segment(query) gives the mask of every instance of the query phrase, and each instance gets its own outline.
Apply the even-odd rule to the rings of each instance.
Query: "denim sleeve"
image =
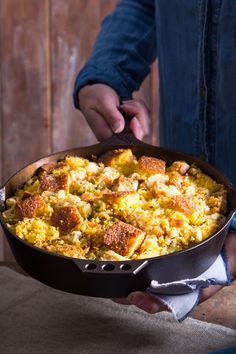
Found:
[[[112,87],[122,97],[130,97],[133,91],[138,90],[142,82],[149,72],[151,63],[155,60],[156,53],[155,4],[155,0],[124,0],[119,2],[114,12],[103,21],[100,32],[95,43],[91,57],[82,69],[76,79],[73,96],[75,107],[79,109],[78,92],[85,85],[93,83],[103,83]]]

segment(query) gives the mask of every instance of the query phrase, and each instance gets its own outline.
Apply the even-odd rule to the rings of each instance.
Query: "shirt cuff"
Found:
[[[80,105],[78,97],[79,90],[84,86],[98,83],[107,85],[114,89],[120,97],[131,97],[131,93],[129,88],[124,82],[118,68],[112,67],[105,68],[102,70],[93,65],[89,65],[84,67],[80,72],[76,79],[74,87],[73,96],[73,101],[76,108],[80,110]]]

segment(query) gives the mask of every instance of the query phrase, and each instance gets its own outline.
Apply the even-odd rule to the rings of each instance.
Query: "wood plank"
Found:
[[[3,182],[3,176],[2,178],[3,170],[3,163],[2,159],[3,149],[2,143],[3,141],[3,133],[2,129],[3,121],[2,102],[2,69],[1,65],[2,61],[2,54],[1,41],[2,25],[1,18],[2,6],[2,2],[0,2],[0,189]],[[1,227],[0,228],[0,261],[4,260],[3,259],[4,253],[3,232],[3,231]]]
[[[2,63],[1,67],[2,73],[2,98],[3,130],[4,138],[2,145],[4,150],[3,161],[3,179],[5,180],[13,173],[33,160],[35,160],[44,155],[50,153],[50,118],[48,115],[48,93],[47,48],[48,44],[47,39],[47,22],[48,0],[1,0],[1,41]],[[8,248],[4,249],[5,260],[11,259],[11,254]]]
[[[0,137],[4,137],[0,143],[0,178],[4,181],[13,173],[21,167],[38,158],[53,151],[63,150],[72,147],[93,144],[96,140],[81,113],[73,108],[72,95],[74,80],[77,73],[88,59],[102,19],[113,10],[116,4],[116,0],[70,0],[66,1],[60,0],[0,0],[0,57],[1,61],[0,72],[0,95],[2,92],[2,102],[0,114]],[[152,134],[145,140],[154,143],[158,142],[156,135],[158,128],[158,122],[156,118],[158,107],[156,84],[158,79],[155,69],[144,82],[138,94],[147,104],[151,108],[153,125]],[[4,255],[6,260],[11,260],[11,255],[8,248],[4,251],[0,240],[0,261]]]
[[[53,82],[52,99],[53,135],[53,151],[63,150],[68,148],[81,146],[90,145],[96,142],[96,138],[90,129],[81,113],[75,109],[72,103],[72,95],[74,83],[77,74],[87,60],[89,56],[99,28],[100,5],[100,1],[88,0],[51,0],[51,32],[52,54],[52,78]]]
[[[100,21],[101,21],[109,14],[115,9],[117,2],[117,0],[100,0]]]

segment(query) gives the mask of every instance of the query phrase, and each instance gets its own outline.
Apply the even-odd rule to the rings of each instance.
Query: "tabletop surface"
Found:
[[[203,321],[209,322],[211,323],[220,324],[233,329],[236,329],[236,280],[229,286],[224,288],[214,295],[214,296],[198,306],[192,313],[190,317]],[[0,262],[0,266],[6,266],[22,274],[25,274],[23,270],[14,262]]]

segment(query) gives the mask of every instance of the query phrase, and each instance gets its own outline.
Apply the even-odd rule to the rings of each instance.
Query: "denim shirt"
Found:
[[[114,12],[103,21],[100,31],[90,58],[76,79],[74,94],[75,107],[80,108],[77,96],[79,89],[85,85],[93,83],[104,83],[114,88],[120,96],[131,96],[133,91],[138,90],[143,80],[150,70],[151,63],[158,57],[160,81],[160,141],[162,146],[191,154],[199,157],[203,157],[220,170],[236,185],[236,146],[234,142],[236,129],[236,0],[230,0],[124,0],[119,2]]]

